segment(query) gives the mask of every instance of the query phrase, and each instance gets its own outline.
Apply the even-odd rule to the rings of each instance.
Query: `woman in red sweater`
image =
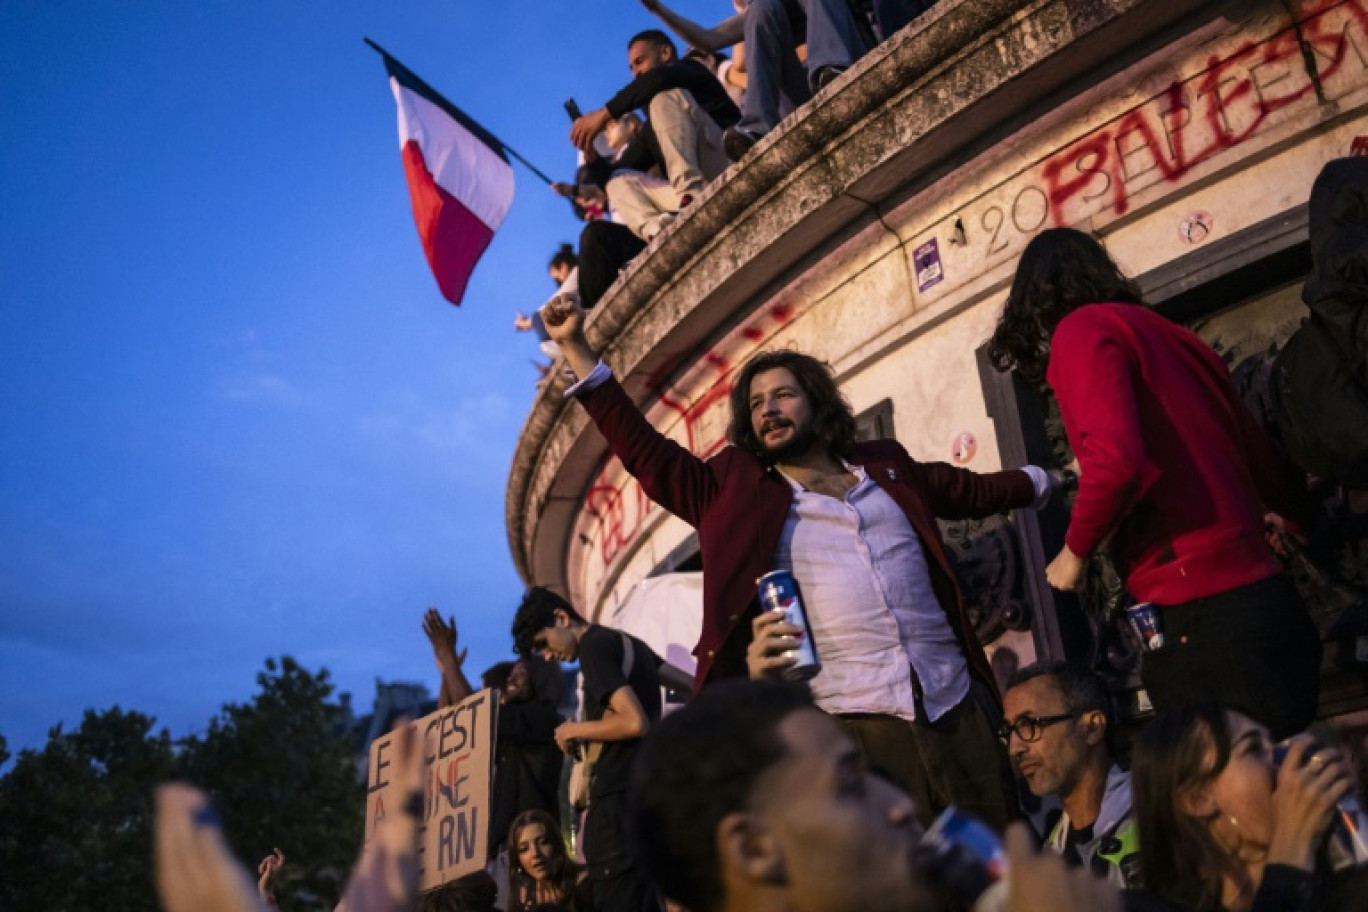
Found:
[[[1124,276],[1095,239],[1074,229],[1052,229],[1037,235],[1023,252],[1004,312],[990,343],[989,355],[998,370],[1018,369],[1029,380],[1046,382],[1058,400],[1068,440],[1081,466],[1079,490],[1062,550],[1046,571],[1050,584],[1061,591],[1078,587],[1089,556],[1105,542],[1133,598],[1158,606],[1165,646],[1145,655],[1141,676],[1157,709],[1197,697],[1216,700],[1266,724],[1278,739],[1303,729],[1314,717],[1319,685],[1320,638],[1264,537],[1265,507],[1286,507],[1280,464],[1261,430],[1238,398],[1223,362],[1202,340],[1143,305],[1137,286]]]

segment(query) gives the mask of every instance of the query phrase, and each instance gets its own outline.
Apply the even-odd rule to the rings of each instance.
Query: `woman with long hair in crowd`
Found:
[[[568,855],[556,821],[544,810],[530,810],[518,815],[511,824],[507,843],[509,854],[509,912],[568,910],[576,908],[575,893],[584,872]]]
[[[1062,591],[1080,587],[1089,557],[1104,543],[1132,597],[1155,605],[1165,645],[1144,655],[1141,675],[1157,711],[1192,698],[1214,698],[1267,724],[1278,739],[1307,728],[1317,705],[1321,648],[1318,633],[1265,538],[1265,507],[1295,521],[1303,518],[1292,493],[1297,487],[1234,389],[1224,362],[1198,336],[1143,305],[1138,285],[1125,276],[1094,237],[1072,229],[1051,229],[1036,236],[1022,254],[1004,311],[990,342],[988,356],[999,370],[1015,369],[1029,381],[1046,381],[1058,402],[1066,435],[1080,466],[1079,488],[1062,549],[1046,570],[1049,583]]]
[[[1142,733],[1135,747],[1132,776],[1134,809],[1140,847],[1142,879],[1147,892],[1127,895],[1127,912],[1312,912],[1361,908],[1368,893],[1368,867],[1349,868],[1332,876],[1318,866],[1318,853],[1340,798],[1354,789],[1352,775],[1337,749],[1321,746],[1304,733],[1290,740],[1282,765],[1277,765],[1268,730],[1250,717],[1198,702],[1160,716]]]

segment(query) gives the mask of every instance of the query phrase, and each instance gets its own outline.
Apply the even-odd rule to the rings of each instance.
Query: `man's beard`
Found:
[[[767,446],[761,437],[758,441],[762,457],[771,464],[784,464],[806,453],[817,441],[817,435],[811,423],[800,429],[793,425],[794,431],[790,438],[785,442],[773,447]]]

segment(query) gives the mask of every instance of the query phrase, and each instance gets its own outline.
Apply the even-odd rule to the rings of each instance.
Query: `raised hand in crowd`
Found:
[[[277,905],[274,893],[274,887],[285,862],[285,857],[279,848],[274,848],[272,854],[268,855],[259,863],[257,871],[259,876],[258,883],[258,891],[262,900],[272,907]]]
[[[457,650],[458,637],[453,615],[445,621],[435,607],[429,607],[425,613],[422,623],[423,630],[433,647],[434,655],[442,680],[439,698],[439,706],[444,707],[461,702],[473,692],[473,688],[463,672],[463,665],[468,653],[466,649]]]
[[[1120,912],[1122,905],[1120,890],[1113,884],[1094,874],[1088,868],[1069,866],[1057,852],[1037,850],[1033,835],[1026,824],[1019,822],[1010,825],[1004,835],[1009,868],[1005,909],[1009,912]]]
[[[802,634],[802,629],[786,621],[781,613],[773,611],[761,611],[752,622],[753,639],[747,649],[747,665],[750,679],[780,679],[784,670],[795,663],[795,658],[788,654],[799,647],[798,636]]]
[[[1319,745],[1311,735],[1302,734],[1291,739],[1287,755],[1278,770],[1275,788],[1272,796],[1275,822],[1267,856],[1267,864],[1286,864],[1307,871],[1314,871],[1316,852],[1329,824],[1337,802],[1354,788],[1353,774],[1337,749]]]
[[[155,869],[157,888],[166,912],[262,912],[266,909],[246,870],[231,854],[222,835],[217,814],[206,795],[199,790],[181,783],[168,783],[155,790]]]
[[[584,333],[585,314],[577,295],[562,294],[554,297],[543,306],[541,313],[549,337],[558,344],[572,371],[581,379],[588,376],[598,362],[598,356],[589,345]]]
[[[533,323],[530,317],[520,311],[515,312],[514,329],[519,332],[526,332],[533,330]]]

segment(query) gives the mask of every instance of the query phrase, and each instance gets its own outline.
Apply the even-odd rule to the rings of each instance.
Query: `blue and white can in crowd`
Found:
[[[796,580],[789,570],[779,569],[764,575],[757,580],[761,610],[777,612],[782,615],[785,621],[801,629],[797,648],[783,653],[794,660],[794,664],[783,670],[785,680],[798,681],[810,680],[820,672],[821,665]]]

